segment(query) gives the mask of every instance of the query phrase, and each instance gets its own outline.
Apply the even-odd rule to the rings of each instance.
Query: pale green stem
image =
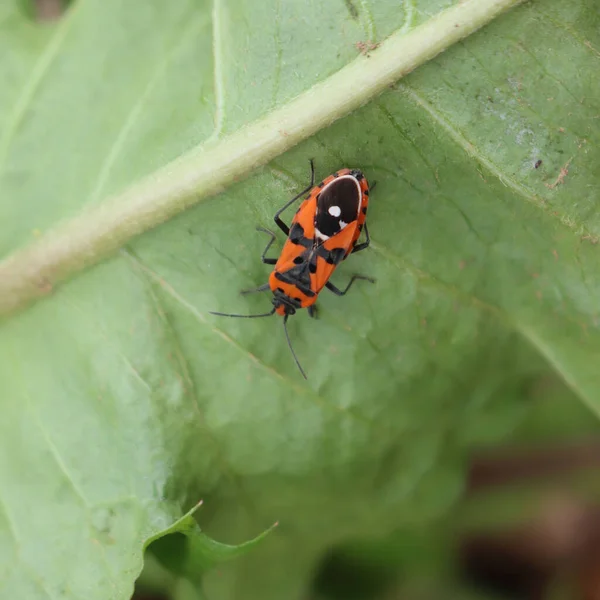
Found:
[[[522,0],[464,0],[407,33],[397,32],[368,54],[362,55],[336,73],[265,117],[214,143],[201,145],[115,196],[57,226],[35,242],[11,255],[0,264],[0,315],[5,315],[24,306],[35,298],[51,293],[57,283],[109,256],[135,236],[154,227],[203,199],[219,192],[277,156],[368,101],[409,72],[476,30]]]

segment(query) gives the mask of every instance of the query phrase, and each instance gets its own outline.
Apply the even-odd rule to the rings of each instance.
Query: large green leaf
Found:
[[[203,497],[205,505],[198,518],[208,535],[232,544],[252,538],[278,520],[282,524],[251,554],[204,578],[208,598],[295,598],[304,592],[323,553],[334,544],[443,516],[460,495],[465,453],[474,446],[508,438],[524,421],[554,436],[564,427],[534,390],[536,382],[554,372],[570,387],[559,394],[566,427],[580,400],[597,412],[600,389],[598,311],[598,175],[600,24],[594,1],[543,0],[523,5],[419,69],[347,117],[322,128],[511,3],[488,0],[449,2],[313,2],[130,2],[78,0],[56,26],[33,24],[18,1],[2,3],[0,21],[3,85],[0,91],[0,255],[0,304],[8,311],[0,335],[0,592],[12,598],[127,598],[141,568],[144,545]],[[343,299],[323,295],[318,322],[301,315],[290,323],[290,333],[310,380],[303,382],[289,355],[280,321],[218,319],[207,311],[256,312],[269,308],[266,296],[240,297],[237,291],[264,283],[268,272],[258,258],[265,242],[254,225],[268,226],[277,207],[306,184],[309,158],[314,158],[321,177],[344,165],[361,167],[376,184],[370,211],[372,248],[344,264],[334,278],[341,285],[355,271],[375,276],[376,285],[361,282]],[[227,189],[138,238],[133,237],[200,198]],[[598,431],[594,417],[588,415],[573,431]],[[357,57],[365,43],[389,37],[378,49]],[[72,277],[122,243],[122,252]],[[231,182],[270,158],[244,182]],[[26,306],[34,295],[51,296]]]

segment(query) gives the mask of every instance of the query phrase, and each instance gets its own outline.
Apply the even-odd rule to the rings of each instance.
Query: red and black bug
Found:
[[[264,228],[257,228],[269,235],[270,239],[261,256],[262,262],[274,266],[268,282],[260,287],[242,292],[243,294],[271,290],[273,294],[273,310],[262,314],[246,315],[210,312],[214,315],[245,318],[267,317],[276,313],[282,316],[286,339],[299,370],[306,377],[291,344],[286,325],[288,317],[301,308],[307,308],[310,317],[316,317],[315,303],[319,294],[324,287],[339,296],[345,295],[356,280],[361,279],[374,282],[372,278],[361,275],[353,275],[345,288],[341,290],[329,281],[336,267],[351,254],[366,249],[370,243],[366,220],[369,197],[369,185],[361,170],[344,168],[334,173],[315,186],[314,181],[314,165],[311,159],[311,182],[309,186],[284,205],[274,216],[275,223],[288,237],[278,259],[265,257],[276,237],[274,233]],[[289,227],[280,218],[281,213],[307,193]],[[365,242],[357,243],[363,229],[365,234]]]

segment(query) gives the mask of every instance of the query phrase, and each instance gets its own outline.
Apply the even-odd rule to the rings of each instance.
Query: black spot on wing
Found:
[[[301,266],[296,266],[284,272],[275,271],[275,278],[287,284],[292,285],[305,295],[311,297],[316,294],[310,289],[311,281],[308,266],[309,265],[305,264]]]
[[[321,246],[320,252],[320,256],[322,256],[328,264],[338,265],[345,258],[346,254],[346,250],[343,248],[335,248],[331,250],[327,250]]]
[[[331,237],[340,231],[342,227],[341,223],[347,224],[357,219],[361,198],[361,194],[354,178],[344,177],[331,182],[320,194],[317,201],[317,210],[315,216],[315,227],[324,235]]]
[[[312,247],[313,243],[310,239],[306,238],[304,234],[305,233],[303,227],[297,222],[291,226],[289,235],[289,239],[293,244],[300,245],[306,248]]]
[[[298,223],[294,223],[291,228],[289,235],[290,241],[297,245],[304,236],[304,230],[302,226]]]

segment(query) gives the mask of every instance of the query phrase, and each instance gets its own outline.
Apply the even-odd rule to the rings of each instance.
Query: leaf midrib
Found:
[[[433,17],[407,34],[398,31],[367,56],[362,55],[323,82],[318,83],[295,99],[256,122],[212,144],[203,144],[135,184],[120,194],[86,210],[0,262],[0,317],[23,308],[30,302],[53,292],[57,284],[112,254],[132,238],[163,222],[209,196],[222,191],[260,166],[366,102],[412,70],[485,24],[521,0],[465,0]],[[70,13],[65,21],[72,22],[74,13]]]

